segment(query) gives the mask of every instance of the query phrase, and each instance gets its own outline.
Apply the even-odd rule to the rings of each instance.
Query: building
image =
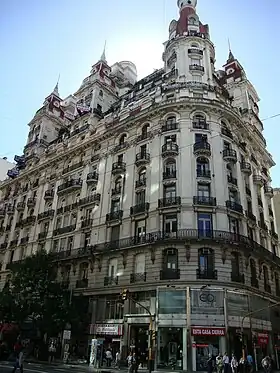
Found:
[[[8,170],[15,166],[14,164],[8,161],[6,157],[2,157],[4,158],[0,158],[0,181],[4,181],[2,180],[6,179]]]
[[[280,189],[278,188],[274,188],[273,205],[274,205],[275,219],[277,229],[277,233],[279,231],[280,227]]]
[[[209,27],[201,22],[196,11],[196,0],[178,0],[179,20],[170,23],[168,40],[164,44],[163,67],[138,82],[134,64],[127,61],[108,66],[104,52],[76,93],[64,99],[60,97],[57,85],[34,116],[23,155],[16,157],[17,166],[9,172],[10,179],[1,184],[2,197],[0,214],[2,234],[0,243],[2,266],[1,276],[2,286],[8,278],[11,266],[37,250],[45,249],[57,253],[58,279],[65,286],[73,289],[73,294],[82,294],[89,299],[91,323],[80,344],[87,348],[88,341],[95,337],[114,350],[121,348],[124,358],[129,348],[135,348],[144,361],[147,357],[149,322],[155,332],[151,347],[156,369],[177,369],[204,370],[208,352],[241,351],[240,332],[244,325],[244,340],[250,352],[255,352],[259,362],[263,352],[276,353],[278,344],[280,310],[276,306],[280,298],[278,237],[271,200],[273,195],[269,170],[274,164],[262,133],[263,126],[258,114],[258,94],[231,50],[222,70],[215,71],[215,50],[209,34]],[[119,296],[122,289],[129,289],[132,298],[120,305]],[[263,310],[245,318],[250,311]]]

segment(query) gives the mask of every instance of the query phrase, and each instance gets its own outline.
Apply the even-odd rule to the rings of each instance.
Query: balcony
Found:
[[[251,286],[258,289],[259,287],[259,283],[257,278],[255,277],[251,277]]]
[[[123,210],[116,210],[118,211],[113,211],[107,214],[106,215],[106,222],[119,221],[122,219],[123,215]]]
[[[259,206],[263,208],[263,204],[261,196],[259,196],[257,197],[258,205]]]
[[[5,216],[5,210],[6,209],[2,208],[0,210],[0,218],[4,218]]]
[[[143,178],[136,180],[135,185],[136,190],[138,188],[146,187],[146,178]]]
[[[48,210],[43,212],[39,214],[38,215],[38,220],[50,219],[54,217],[54,212],[56,212],[52,209],[50,210]]]
[[[142,165],[148,164],[150,161],[150,153],[146,152],[141,152],[137,154],[136,155],[135,163],[137,167],[141,166]]]
[[[79,200],[78,205],[79,206],[84,206],[92,204],[99,204],[101,199],[101,195],[100,193],[96,193],[90,196],[85,197]],[[73,204],[71,207],[73,208]]]
[[[117,196],[121,194],[122,190],[121,186],[120,186],[113,188],[111,192],[112,196]]]
[[[139,204],[134,206],[130,208],[130,214],[131,216],[140,214],[144,214],[148,213],[150,205],[147,201],[146,203]]]
[[[263,186],[264,182],[264,180],[262,176],[258,175],[254,174],[256,175],[253,175],[253,181],[256,185]]]
[[[164,208],[168,208],[177,207],[181,206],[181,197],[167,197],[158,200],[158,207],[159,209]]]
[[[116,145],[113,150],[114,153],[120,152],[122,150],[126,150],[124,149],[128,148],[129,144],[128,142],[123,142],[123,143]]]
[[[203,51],[202,49],[194,48],[189,48],[188,50],[188,54],[192,55],[196,55],[203,56]]]
[[[54,197],[54,190],[50,189],[51,190],[46,190],[44,195],[44,199],[47,200],[52,200]]]
[[[189,70],[192,71],[200,72],[204,73],[204,67],[200,65],[194,64],[189,66]]]
[[[245,162],[241,162],[240,167],[241,171],[246,174],[249,175],[251,175],[252,172],[252,168],[250,163]]]
[[[146,282],[146,272],[142,273],[132,273],[130,276],[130,281],[131,285],[133,283]]]
[[[8,246],[13,247],[17,246],[18,242],[18,238],[15,239],[11,241],[10,240],[10,245]]]
[[[144,133],[143,133],[137,136],[136,141],[137,143],[143,141],[143,140],[147,140],[149,138],[149,134],[150,133],[146,132]]]
[[[58,185],[57,193],[60,194],[72,191],[72,190],[79,189],[82,187],[82,180],[78,179],[72,179],[68,181],[59,186]]]
[[[217,270],[204,270],[200,268],[199,267],[196,271],[196,275],[197,279],[210,279],[217,280]]]
[[[41,231],[38,235],[38,240],[40,241],[46,239],[48,232],[46,231],[42,232]]]
[[[264,189],[264,193],[267,197],[272,198],[274,196],[274,192],[272,187],[265,185]]]
[[[162,175],[163,176],[163,180],[177,179],[176,178],[176,170],[172,170],[168,171],[164,171]]]
[[[236,202],[228,200],[227,202],[226,200],[226,206],[228,209],[238,213],[243,214],[243,209],[242,205]]]
[[[222,155],[223,153],[223,159],[227,162],[236,163],[237,161],[237,154],[235,150],[231,149],[224,149]]]
[[[77,280],[76,283],[76,288],[78,289],[87,288],[88,286],[88,279],[84,278],[84,279]]]
[[[178,124],[175,122],[171,123],[167,123],[162,126],[162,130],[163,134],[165,132],[173,131],[178,129]]]
[[[253,211],[249,211],[249,210],[245,212],[246,217],[255,223],[256,223],[257,219],[256,221],[256,216],[251,212]]]
[[[30,216],[29,216],[21,221],[21,226],[25,227],[24,226],[32,225],[34,224],[36,220],[36,216],[32,215]]]
[[[91,172],[87,174],[87,178],[86,182],[89,184],[97,184],[99,178],[99,174],[96,172]]]
[[[162,146],[162,157],[164,158],[170,156],[177,156],[179,153],[179,148],[177,144],[173,142],[168,142]]]
[[[16,207],[18,211],[23,211],[24,210],[26,205],[25,206],[25,202],[18,202]]]
[[[239,273],[231,272],[231,281],[244,284],[245,282],[245,278],[244,274]]]
[[[194,155],[210,156],[211,154],[211,147],[209,143],[205,141],[199,141],[201,142],[196,142],[193,146],[193,151]]]
[[[29,241],[29,236],[27,236],[20,239],[20,244],[23,245],[27,244]]]
[[[221,134],[231,139],[233,139],[233,137],[232,133],[228,128],[224,127],[222,127],[221,130]]]
[[[90,218],[83,220],[81,224],[81,227],[82,229],[91,227],[93,223],[93,219],[88,219]]]
[[[237,178],[235,178],[231,175],[227,175],[227,180],[230,185],[230,189],[237,190],[238,188],[238,183]]]
[[[14,206],[10,205],[9,204],[6,208],[6,212],[9,216],[10,215],[14,214],[15,210]]]
[[[126,169],[126,163],[124,162],[115,162],[114,164],[113,162],[112,169],[112,174],[117,175],[115,174],[120,174],[125,173]]]
[[[118,276],[108,276],[104,277],[104,286],[109,286],[118,285],[118,278],[119,280]]]
[[[83,162],[81,161],[75,164],[71,165],[70,165],[67,167],[63,169],[62,174],[66,174],[67,173],[75,170],[83,166]]]
[[[209,124],[204,120],[194,120],[192,123],[193,130],[194,129],[209,130]]]
[[[193,205],[200,206],[216,206],[216,199],[215,197],[205,196],[194,196],[193,199]]]
[[[32,208],[35,207],[36,203],[36,198],[28,198],[27,203],[28,208]]]
[[[180,279],[180,269],[174,269],[166,268],[160,271],[160,280],[175,280]]]
[[[245,187],[246,195],[251,197],[251,192],[250,188],[246,183]]]
[[[76,224],[74,224],[64,227],[58,228],[53,231],[53,236],[57,236],[63,234],[69,233],[74,231],[76,228]]]
[[[211,170],[205,169],[197,169],[196,172],[198,178],[202,178],[211,179]]]

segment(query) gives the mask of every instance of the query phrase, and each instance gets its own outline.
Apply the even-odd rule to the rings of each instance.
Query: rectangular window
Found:
[[[146,220],[139,220],[141,221],[136,221],[135,226],[135,234],[137,242],[144,241],[146,236]]]
[[[54,253],[55,251],[55,253],[59,251],[59,240],[55,240],[54,242],[53,240],[53,246],[52,249]]]
[[[195,134],[195,143],[206,142],[207,142],[207,135],[201,134]]]
[[[120,237],[120,226],[118,225],[119,226],[115,226],[111,228],[111,241],[118,241]]]
[[[201,65],[201,60],[200,59],[196,59],[192,58],[191,61],[191,65]]]
[[[58,217],[56,221],[56,229],[61,228],[62,222],[62,218],[60,217]]]
[[[65,251],[66,249],[66,238],[62,238],[60,241],[60,251]]]
[[[71,251],[73,248],[73,243],[74,239],[73,236],[69,236],[71,237],[68,237],[67,248],[67,250]]]
[[[210,237],[212,236],[212,215],[210,214],[198,213],[198,232],[199,236]]]
[[[89,246],[90,246],[91,238],[91,234],[90,232],[86,232],[84,235],[84,240],[83,240],[84,242],[83,243],[85,248]]]
[[[169,186],[165,186],[164,189],[164,198],[169,198],[171,199],[176,197],[176,185],[173,185]]]
[[[119,154],[121,155],[118,155],[117,160],[118,163],[122,163],[123,162],[123,158],[124,158],[123,154]]]
[[[254,240],[254,232],[253,228],[252,228],[248,226],[247,227],[247,232],[249,239]]]
[[[186,291],[184,290],[171,290],[159,289],[158,297],[159,303],[159,314],[186,314]]]
[[[116,212],[120,210],[120,200],[114,200],[113,202],[112,200],[111,210],[112,214],[114,212]]]
[[[145,190],[142,191],[137,193],[136,194],[136,205],[140,205],[145,203]]]
[[[210,196],[210,185],[208,184],[198,184],[197,186],[197,190],[198,196],[204,198],[202,197],[209,198]]]
[[[225,141],[224,140],[223,145],[224,150],[228,150],[231,149],[231,144],[229,142]]]
[[[202,82],[202,76],[200,75],[192,75],[192,81],[197,82]]]
[[[166,233],[169,234],[176,233],[178,228],[177,215],[164,215],[164,224],[163,228],[165,235]]]
[[[117,276],[117,271],[118,263],[117,259],[111,259],[109,263],[108,274],[109,277],[113,278]]]
[[[137,254],[135,257],[135,273],[140,274],[145,273],[145,254],[143,253],[141,254]]]
[[[232,233],[239,235],[239,220],[235,218],[229,217],[229,231]]]
[[[235,252],[233,252],[232,255],[231,263],[232,267],[232,274],[234,275],[238,275],[240,272],[240,263],[239,258],[240,260],[239,253]]]
[[[168,269],[174,270],[178,268],[178,261],[177,250],[173,249],[167,249],[165,252],[165,256],[164,260],[165,268]]]
[[[147,145],[145,144],[146,145],[142,145],[140,148],[140,152],[142,157],[144,157],[146,155],[147,151]]]

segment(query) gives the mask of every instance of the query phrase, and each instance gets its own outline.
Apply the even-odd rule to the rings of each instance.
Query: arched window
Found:
[[[119,145],[124,145],[125,144],[126,134],[124,134],[120,137],[119,141]]]
[[[166,120],[166,124],[167,128],[170,127],[170,128],[175,126],[173,125],[176,125],[176,117],[174,116],[169,116]]]
[[[211,177],[211,173],[210,168],[209,161],[207,158],[203,157],[198,157],[196,163],[197,161],[197,168],[196,166],[197,172],[197,177],[205,177],[209,178]]]
[[[200,248],[198,251],[198,265],[197,278],[200,279],[217,279],[217,273],[214,269],[214,253],[213,249],[209,248]]]
[[[148,136],[148,132],[149,124],[147,124],[142,127],[141,135],[141,139],[146,139]]]
[[[176,177],[176,161],[173,159],[168,159],[164,166],[164,174],[168,177]]]
[[[263,267],[264,283],[264,290],[270,293],[271,293],[271,288],[269,282],[269,272],[267,266],[264,265]]]
[[[199,45],[196,43],[192,43],[191,46],[191,48],[199,48]]]
[[[255,259],[250,259],[250,264],[251,280],[251,285],[254,287],[258,288],[258,282],[257,275],[256,264],[254,260]]]

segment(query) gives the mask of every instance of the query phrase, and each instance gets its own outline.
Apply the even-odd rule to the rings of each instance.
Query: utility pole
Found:
[[[128,289],[124,289],[121,293],[121,297],[122,301],[129,300],[137,304],[148,312],[149,316],[149,348],[148,365],[148,369],[149,373],[151,373],[154,369],[154,364],[153,347],[153,343],[156,339],[156,332],[153,328],[153,319],[154,317],[148,308],[143,305],[139,302],[134,299],[129,295],[129,291]]]
[[[273,308],[274,307],[280,305],[280,301],[279,301],[274,304],[270,305],[260,309],[252,311],[246,314],[242,317],[241,324],[241,334],[242,352],[242,357],[245,361],[245,354],[244,337],[244,324],[245,318],[246,318],[252,315],[267,309]]]

